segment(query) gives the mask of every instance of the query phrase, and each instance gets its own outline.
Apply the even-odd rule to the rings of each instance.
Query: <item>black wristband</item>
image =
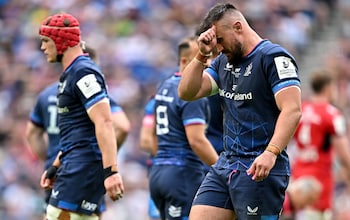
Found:
[[[56,175],[58,169],[59,168],[55,166],[51,166],[47,169],[46,174],[46,178],[51,179],[53,179]]]
[[[111,165],[113,166],[110,166],[106,168],[104,168],[104,179],[105,179],[114,174],[118,173],[116,165]]]

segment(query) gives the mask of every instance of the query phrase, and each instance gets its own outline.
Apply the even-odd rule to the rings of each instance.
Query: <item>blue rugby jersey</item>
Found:
[[[101,160],[101,153],[98,146],[95,134],[95,128],[86,111],[90,107],[99,101],[108,97],[107,88],[104,77],[98,66],[87,56],[82,55],[78,57],[69,65],[60,78],[58,94],[58,123],[61,133],[60,148],[63,153],[62,158],[68,156],[77,160],[88,161],[97,160]]]
[[[45,169],[51,166],[56,156],[59,151],[59,129],[57,123],[57,100],[58,82],[48,85],[44,90],[40,92],[38,96],[37,101],[34,106],[34,107],[30,113],[30,119],[32,123],[41,128],[45,130],[48,135],[48,143],[46,157],[45,165]]]
[[[156,114],[156,129],[158,141],[158,150],[157,154],[153,159],[153,165],[168,165],[189,166],[194,167],[203,166],[202,162],[192,150],[186,137],[185,126],[192,124],[207,124],[209,115],[209,110],[207,97],[202,99],[190,102],[180,99],[177,91],[179,82],[181,77],[178,73],[163,82],[158,88],[155,97],[155,105],[154,109]]]
[[[221,97],[217,94],[208,97],[208,101],[210,109],[210,118],[207,129],[206,136],[213,146],[218,154],[219,154],[224,150],[223,143],[223,115],[221,102]]]
[[[274,95],[280,90],[289,86],[296,86],[300,87],[300,82],[298,75],[297,65],[293,56],[280,46],[272,43],[268,40],[264,40],[247,56],[241,59],[238,65],[228,64],[227,57],[223,54],[219,55],[206,70],[215,81],[218,87],[218,93],[223,98],[224,118],[224,144],[225,154],[218,161],[216,165],[238,170],[246,170],[257,156],[264,151],[272,136],[279,113],[279,111],[274,99]],[[276,164],[271,173],[286,174],[290,173],[288,156],[285,151],[276,159]]]

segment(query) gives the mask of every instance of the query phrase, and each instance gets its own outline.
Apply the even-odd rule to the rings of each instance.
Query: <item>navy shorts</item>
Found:
[[[288,175],[270,175],[262,181],[258,182],[253,181],[250,176],[247,175],[245,171],[234,171],[226,169],[220,169],[212,167],[206,177],[199,189],[193,202],[193,205],[206,205],[229,209],[234,211],[238,219],[245,220],[277,220],[282,209],[285,196],[285,191],[288,185],[289,177]]]
[[[103,167],[101,161],[81,162],[69,162],[65,161],[59,168],[57,173],[57,177],[50,197],[49,204],[59,208],[88,215],[96,214],[100,214],[102,210],[105,191],[104,184]]]
[[[204,172],[202,168],[198,168],[198,169],[181,166],[167,165],[153,165],[150,171],[149,178],[150,190],[151,196],[157,207],[160,213],[161,219],[174,220],[179,220],[188,219],[189,213],[193,199],[200,185],[204,178]]]

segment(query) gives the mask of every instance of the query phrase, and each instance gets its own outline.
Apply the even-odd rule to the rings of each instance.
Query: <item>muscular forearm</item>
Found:
[[[292,86],[284,89],[280,91],[276,94],[276,103],[279,109],[280,109],[280,113],[277,119],[273,135],[270,141],[270,145],[274,145],[279,147],[281,152],[285,148],[292,138],[294,134],[302,115],[301,102],[301,95],[300,88]]]
[[[301,117],[301,113],[302,112],[297,109],[290,111],[282,111],[280,114],[276,123],[275,130],[273,135],[270,141],[271,144],[279,147],[281,151],[285,148],[292,138],[293,136],[299,121]]]
[[[106,121],[99,124],[95,124],[96,134],[98,144],[102,154],[103,164],[104,167],[108,167],[117,164],[117,145],[115,139],[115,134],[112,122],[110,121]]]
[[[180,83],[178,89],[179,96],[184,100],[191,101],[202,97],[204,96],[200,94],[201,86],[202,88],[203,74],[204,67],[203,63],[196,58],[194,58],[186,67],[183,71]]]

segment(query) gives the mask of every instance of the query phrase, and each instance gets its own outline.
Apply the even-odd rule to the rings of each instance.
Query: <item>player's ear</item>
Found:
[[[234,21],[232,24],[232,27],[234,31],[239,32],[243,31],[242,30],[242,23],[241,22],[237,20],[238,21]]]

